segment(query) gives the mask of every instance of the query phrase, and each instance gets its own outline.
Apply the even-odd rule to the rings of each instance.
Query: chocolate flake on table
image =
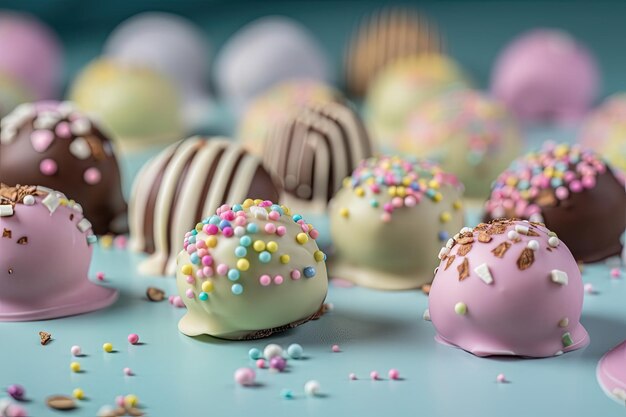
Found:
[[[491,241],[492,239],[491,235],[483,231],[480,231],[478,235],[478,241],[482,243],[487,243]]]
[[[61,395],[54,395],[46,398],[46,405],[51,408],[57,410],[71,410],[76,408],[76,404],[73,398],[67,396]]]
[[[49,333],[44,331],[40,331],[39,334],[40,338],[40,342],[42,346],[47,344],[48,343],[52,340],[52,335]]]
[[[520,270],[524,270],[528,268],[533,265],[534,259],[534,251],[528,247],[524,248],[519,257],[517,261],[517,265]]]
[[[457,253],[460,256],[465,256],[469,253],[472,248],[473,245],[470,243],[466,244],[463,244],[458,248]]]
[[[502,242],[496,247],[491,251],[495,256],[499,258],[503,258],[504,255],[508,250],[511,246],[511,243],[507,242]]]
[[[129,416],[134,417],[140,417],[144,415],[145,413],[138,408],[134,407],[130,407],[126,409],[126,412]]]
[[[2,235],[3,238],[9,238],[9,240],[12,236],[12,231],[9,229],[4,228]]]
[[[454,255],[450,255],[447,259],[446,266],[445,264],[444,271],[447,270],[449,270],[448,269],[454,261],[456,256]]]
[[[467,258],[464,258],[462,262],[457,268],[459,275],[458,279],[460,280],[458,281],[462,281],[465,279],[469,276],[469,263]]]
[[[158,288],[154,287],[148,287],[146,291],[146,295],[149,301],[154,302],[159,302],[164,300],[165,296],[165,292],[162,290]]]
[[[17,244],[24,245],[26,245],[28,242],[28,237],[26,236],[22,236],[17,240]]]

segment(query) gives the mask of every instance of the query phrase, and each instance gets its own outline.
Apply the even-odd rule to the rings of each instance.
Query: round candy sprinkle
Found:
[[[136,407],[139,401],[137,396],[133,394],[129,394],[124,397],[124,403],[126,406],[127,407]]]
[[[25,390],[22,385],[16,384],[11,384],[7,389],[7,393],[14,399],[19,401],[23,399],[25,394]]]
[[[28,417],[28,413],[26,409],[21,406],[17,404],[8,404],[5,409],[5,416],[8,417]]]
[[[105,274],[102,272],[97,272],[96,275],[97,280],[100,281],[104,281],[105,277]]]
[[[293,393],[291,390],[287,389],[282,389],[280,393],[280,396],[285,399],[293,399]]]
[[[396,369],[390,369],[388,372],[389,379],[394,380],[398,380],[400,377],[399,371]]]
[[[612,268],[610,272],[611,277],[615,278],[619,278],[621,276],[621,272],[619,268]]]
[[[586,283],[588,284],[584,284],[584,291],[589,294],[593,294],[594,292],[594,288],[592,284],[590,283]]]
[[[235,295],[239,295],[243,293],[243,286],[240,284],[233,284],[231,288],[231,292]]]
[[[70,369],[74,372],[78,373],[81,369],[80,363],[76,362],[71,362],[70,365]]]
[[[357,380],[357,377],[355,373],[350,373],[348,377],[349,377],[349,380]]]
[[[126,367],[123,369],[123,373],[127,376],[132,376],[133,374],[132,370],[131,369],[131,368]]]
[[[58,169],[57,163],[54,160],[50,159],[45,159],[41,161],[40,166],[40,170],[43,175],[50,176],[55,175]]]
[[[379,380],[379,375],[377,371],[371,371],[370,374],[370,378],[373,380]]]
[[[503,383],[507,382],[506,378],[504,374],[501,373],[497,375],[496,379],[498,383]]]
[[[139,341],[139,337],[137,334],[131,333],[133,334],[129,334],[127,338],[128,342],[133,345],[137,344]]]
[[[111,343],[107,342],[108,343],[104,343],[102,347],[104,351],[109,353],[113,351],[113,345]]]
[[[248,355],[250,359],[255,360],[260,359],[262,356],[261,351],[257,348],[252,348],[248,351]]]
[[[308,242],[309,239],[307,234],[302,232],[296,235],[296,241],[300,244],[302,245]]]
[[[311,396],[316,396],[319,394],[320,390],[320,384],[318,381],[314,380],[309,380],[311,381],[306,382],[304,386],[304,391],[306,395]]]
[[[311,278],[315,276],[316,275],[316,271],[314,267],[312,266],[308,266],[303,269],[303,273],[306,278]]]
[[[302,346],[296,343],[295,343],[288,346],[287,351],[288,356],[292,358],[293,359],[299,359],[301,358],[303,354],[303,350]]]
[[[466,304],[462,302],[459,302],[455,304],[454,309],[456,314],[461,315],[465,315],[467,312],[467,306]]]
[[[331,350],[336,353],[341,351],[339,345],[335,344],[331,346]]]
[[[535,251],[539,250],[539,243],[538,241],[533,239],[528,242],[527,247],[532,250]]]
[[[268,344],[264,349],[263,354],[264,358],[270,361],[273,357],[282,356],[283,351],[282,347],[276,344]]]
[[[280,372],[282,372],[286,367],[287,362],[286,361],[282,356],[275,356],[270,359],[269,365],[270,369],[276,370]]]
[[[82,400],[84,397],[84,391],[80,388],[75,388],[72,393],[73,397],[79,400]]]
[[[240,368],[236,370],[234,374],[234,378],[235,382],[242,386],[249,386],[253,385],[255,381],[256,375],[255,371],[251,368],[244,367],[246,368]]]
[[[256,364],[257,368],[262,369],[266,368],[265,367],[265,360],[261,358],[261,359],[256,360]]]
[[[73,356],[80,356],[82,352],[81,347],[77,345],[75,345],[71,347],[70,351]]]

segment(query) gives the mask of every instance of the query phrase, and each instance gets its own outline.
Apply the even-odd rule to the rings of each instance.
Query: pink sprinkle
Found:
[[[373,380],[379,380],[379,375],[377,371],[371,371],[370,374],[370,378]]]
[[[6,417],[28,417],[28,413],[26,409],[21,406],[17,404],[11,404],[6,408],[5,413]]]
[[[209,267],[203,267],[202,272],[203,270],[203,275],[206,277],[212,277],[214,274],[213,268]]]
[[[222,276],[224,276],[227,274],[228,270],[228,266],[225,264],[219,264],[216,269],[217,273]]]
[[[387,213],[381,213],[381,221],[385,223],[387,223],[391,221],[391,217],[390,213],[385,212]]]
[[[258,359],[256,362],[256,364],[257,368],[262,369],[266,368],[265,367],[265,360],[263,359]]]
[[[582,183],[583,187],[589,189],[595,187],[596,182],[594,177],[592,176],[584,176],[582,179]]]
[[[349,379],[352,380],[357,380],[357,377],[355,373],[350,373],[349,375]]]
[[[104,281],[105,277],[105,274],[102,272],[97,272],[96,275],[97,280],[100,281]]]
[[[496,379],[498,383],[503,383],[507,382],[506,378],[504,374],[500,373],[501,374],[498,374]]]
[[[234,378],[235,382],[242,386],[249,386],[253,385],[256,377],[255,371],[251,368],[240,368],[235,371]]]
[[[216,224],[208,224],[203,227],[203,228],[206,234],[207,233],[209,235],[213,235],[217,234],[218,230],[219,230]]]
[[[231,237],[234,235],[234,231],[232,227],[226,227],[222,230],[222,234],[226,237]]]
[[[383,206],[384,211],[388,213],[392,213],[393,211],[393,205],[390,203],[385,203]]]
[[[132,370],[130,370],[132,369],[127,367],[123,369],[124,374],[127,376],[132,376],[133,374]]]
[[[129,343],[134,345],[138,343],[139,341],[139,337],[137,334],[133,333],[128,335],[127,339]]]
[[[238,215],[237,216],[234,221],[233,221],[236,226],[244,226],[246,223],[246,218]],[[243,212],[237,212],[240,213],[245,213]]]
[[[562,186],[561,186],[556,189],[555,194],[558,200],[564,200],[569,196],[569,192],[567,188]]]
[[[267,223],[264,228],[265,232],[269,234],[273,234],[276,232],[276,228],[275,224],[271,223]],[[276,212],[271,212],[274,213]]]
[[[203,269],[198,269],[195,274],[196,279],[201,279],[205,278]]]
[[[186,282],[190,284],[196,283],[195,282],[195,277],[191,275],[188,275],[186,278]]]
[[[168,301],[171,305],[172,303],[173,305],[174,301],[175,296],[171,295],[168,297]]]
[[[86,183],[90,185],[94,185],[98,184],[101,180],[102,176],[100,170],[94,167],[91,167],[86,170],[83,175],[83,178]]]
[[[388,371],[388,375],[391,380],[398,380],[400,375],[398,370],[396,369],[391,369]]]
[[[123,250],[126,248],[127,244],[127,239],[125,235],[117,235],[114,239],[114,244],[116,248]]]
[[[47,158],[49,159],[44,159],[40,164],[40,170],[43,175],[50,176],[54,175],[57,171],[58,168],[56,163],[54,160]]]
[[[612,268],[610,272],[611,277],[615,278],[619,278],[621,276],[621,272],[619,268]]]
[[[278,285],[282,284],[284,280],[282,276],[280,275],[278,275],[274,277],[274,284]]]
[[[196,248],[195,244],[189,244],[186,250],[188,254],[192,254],[192,253],[196,252]]]
[[[203,266],[210,266],[213,264],[213,260],[212,256],[208,255],[206,255],[201,258]]]
[[[206,249],[206,242],[204,240],[200,239],[198,239],[195,244],[198,249]],[[199,255],[200,257],[200,253],[199,251]]]
[[[235,213],[231,210],[229,210],[222,214],[224,220],[225,219],[229,221],[231,221],[235,219]]]
[[[187,288],[186,293],[187,298],[192,299],[193,299],[195,295],[194,294],[193,290],[192,289],[188,289]]]
[[[58,123],[55,129],[56,135],[63,139],[71,138],[71,131],[70,124],[65,121],[61,121],[63,122]]]
[[[594,289],[592,284],[590,283],[588,283],[584,285],[584,291],[589,294],[593,294],[594,293]]]
[[[341,351],[339,345],[335,344],[331,347],[332,352],[335,352],[336,353]]]
[[[268,275],[262,275],[259,279],[259,281],[262,286],[266,286],[270,285],[271,281],[271,277]]]
[[[392,200],[392,204],[395,208],[399,208],[403,206],[404,202],[404,200],[400,197],[394,197]]]
[[[302,232],[306,233],[309,232],[309,228],[308,224],[307,224],[303,222],[300,225]]]
[[[583,188],[583,186],[579,180],[573,180],[569,185],[570,190],[575,193],[581,192]]]
[[[282,236],[286,234],[286,228],[283,226],[278,226],[276,230],[276,234],[279,236]]]
[[[198,243],[203,242],[205,242],[201,240],[199,240],[196,244],[197,252],[196,252],[199,258],[201,259],[209,254],[208,250],[204,248],[200,249],[198,249]]]
[[[185,306],[185,305],[181,297],[179,296],[174,296],[172,300],[172,305],[175,307],[180,308],[184,308]]]
[[[316,240],[319,236],[319,231],[316,229],[312,229],[311,231],[310,229],[309,235],[312,239]]]
[[[417,200],[414,196],[410,195],[410,196],[405,197],[404,201],[404,205],[408,207],[412,207],[416,206],[417,202]]]
[[[124,396],[117,396],[115,400],[116,405],[120,407],[124,407],[125,409],[125,400]]]
[[[293,280],[297,280],[301,278],[301,274],[299,270],[296,269],[291,271],[290,275]]]
[[[270,211],[270,213],[268,215],[269,219],[275,221],[277,221],[280,217],[280,213],[277,211]]]
[[[46,151],[54,140],[54,135],[51,131],[45,130],[36,130],[31,133],[30,137],[33,148],[36,152],[42,153]]]

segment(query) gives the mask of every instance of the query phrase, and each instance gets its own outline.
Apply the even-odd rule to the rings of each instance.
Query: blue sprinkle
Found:
[[[435,196],[436,192],[434,189],[429,188],[429,189],[426,190],[426,195],[431,198]]]
[[[419,191],[420,189],[420,187],[418,183],[416,182],[412,182],[414,183],[411,183],[410,187],[415,191]]]
[[[87,243],[89,244],[93,244],[97,243],[98,239],[96,235],[88,235],[87,238]]]
[[[219,224],[221,220],[219,216],[215,215],[214,215],[209,218],[209,224],[213,224],[217,225]]]
[[[311,278],[315,276],[316,275],[316,271],[314,267],[312,266],[308,266],[303,269],[303,273],[306,278]]]
[[[371,201],[370,199],[370,206],[374,208],[377,208],[379,206],[379,202],[376,200],[372,199]]]
[[[241,258],[245,257],[247,254],[247,249],[243,246],[238,246],[235,250],[234,252],[236,257]]]
[[[446,231],[440,231],[438,234],[439,240],[442,241],[447,241],[449,238],[449,233]]]
[[[198,233],[198,231],[194,229],[191,231],[191,235],[194,236],[196,236]]]
[[[208,295],[206,292],[200,292],[200,294],[198,296],[199,299],[203,301],[204,301],[208,300],[209,296]]]
[[[232,268],[234,269],[230,269],[227,274],[229,280],[233,281],[237,281],[240,277],[240,271],[236,269]]]
[[[227,227],[231,227],[231,223],[230,222],[226,220],[222,220],[219,224],[219,228],[222,230]]]
[[[196,242],[196,237],[195,235],[188,237],[188,242],[191,244],[195,244]]]
[[[258,227],[256,223],[249,223],[246,228],[247,232],[250,233],[257,233],[258,231]]]
[[[243,293],[243,286],[240,284],[233,284],[231,288],[231,292],[235,295],[239,295]]]
[[[250,359],[255,360],[261,359],[262,358],[262,354],[260,350],[257,348],[251,348],[248,353]]]
[[[250,237],[246,235],[247,236],[242,236],[240,239],[240,245],[246,247],[250,246],[252,244],[252,240]]]
[[[197,252],[195,252],[190,255],[190,261],[194,264],[198,265],[200,264],[200,260],[198,256]]]
[[[530,186],[530,184],[528,180],[520,180],[517,186],[517,188],[521,190],[525,190],[529,188]]]
[[[272,256],[271,256],[270,252],[266,251],[262,251],[259,255],[259,261],[263,263],[267,263],[271,261]]]
[[[243,210],[243,207],[239,204],[235,204],[234,206],[233,204],[232,210],[233,212],[237,212]]]
[[[300,221],[303,217],[301,215],[297,214],[296,214],[292,216],[293,221],[296,222]]]
[[[551,179],[551,186],[554,188],[556,188],[562,185],[562,179],[554,177],[554,178]]]
[[[284,399],[293,399],[293,393],[291,390],[287,389],[284,389],[280,391],[280,396]]]
[[[271,211],[276,211],[280,213],[282,216],[284,213],[284,211],[280,205],[274,204],[270,207]]]

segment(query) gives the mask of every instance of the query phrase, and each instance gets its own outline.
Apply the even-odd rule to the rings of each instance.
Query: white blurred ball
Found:
[[[311,381],[306,382],[304,386],[304,390],[306,395],[311,396],[315,396],[319,394],[320,390],[320,385],[318,381],[314,380],[309,380]]]
[[[283,351],[282,347],[276,344],[268,344],[264,349],[263,354],[264,358],[268,361],[274,357],[281,356]]]

